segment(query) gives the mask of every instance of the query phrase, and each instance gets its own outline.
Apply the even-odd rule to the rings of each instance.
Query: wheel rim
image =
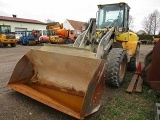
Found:
[[[120,79],[120,81],[121,83],[125,74],[126,68],[126,63],[127,61],[124,57],[120,65],[119,75]]]

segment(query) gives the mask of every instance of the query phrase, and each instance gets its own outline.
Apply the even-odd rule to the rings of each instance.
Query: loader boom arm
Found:
[[[93,37],[95,37],[96,31],[96,19],[95,18],[91,18],[90,21],[89,25],[87,29],[88,30],[86,30],[80,35],[78,37],[74,43],[73,46],[76,47],[81,47],[81,48],[86,46],[87,42],[88,41],[92,42],[90,41],[91,37],[95,36]]]

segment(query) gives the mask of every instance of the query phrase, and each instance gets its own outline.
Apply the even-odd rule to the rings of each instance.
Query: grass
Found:
[[[127,81],[123,84],[121,88],[116,91],[116,95],[112,96],[111,102],[110,100],[104,107],[105,107],[105,111],[100,114],[99,119],[100,120],[155,120],[156,113],[155,104],[156,102],[160,102],[160,98],[155,95],[152,90],[148,85],[144,84],[143,85],[142,91],[143,92],[139,93],[134,92],[130,94],[125,91],[134,73],[128,71],[125,80]],[[111,91],[109,87],[109,91],[111,95],[111,93],[113,89],[111,89]]]

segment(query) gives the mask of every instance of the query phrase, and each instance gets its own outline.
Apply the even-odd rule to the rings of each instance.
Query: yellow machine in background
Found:
[[[15,68],[9,81],[8,86],[13,89],[34,99],[54,108],[67,114],[79,119],[83,119],[87,116],[95,112],[100,108],[101,102],[101,98],[104,89],[105,83],[112,86],[118,87],[124,82],[124,78],[127,68],[131,70],[136,70],[136,63],[138,62],[139,50],[140,46],[137,35],[133,32],[129,32],[128,22],[129,18],[129,11],[130,7],[125,3],[116,3],[114,4],[110,4],[98,5],[98,9],[99,7],[97,18],[91,18],[88,28],[80,35],[79,35],[75,41],[73,45],[58,45],[60,44],[52,45],[52,44],[43,46],[40,50],[32,49],[25,54],[20,60],[17,64]],[[54,29],[48,27],[48,29]]]
[[[11,47],[15,47],[17,42],[15,34],[16,33],[12,33],[11,30],[11,26],[9,25],[0,25],[0,46],[6,47],[6,45],[7,47],[9,43],[11,46]]]
[[[74,43],[75,39],[75,35],[72,31],[64,29],[63,26],[63,24],[58,23],[60,22],[55,22],[53,23],[48,23],[46,28],[48,32],[49,39],[51,43]]]
[[[153,41],[155,45],[160,39],[160,38],[154,37],[153,35]]]

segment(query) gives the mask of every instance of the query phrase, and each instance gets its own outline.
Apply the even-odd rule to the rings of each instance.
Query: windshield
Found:
[[[43,30],[43,34],[41,35],[47,35],[47,30]]]
[[[108,26],[113,25],[114,21],[116,21],[116,25],[120,26],[118,27],[122,26],[123,18],[123,10],[122,8],[124,7],[120,7],[118,3],[117,5],[109,5],[101,6],[99,10],[98,21],[98,28],[104,28]]]
[[[51,36],[55,35],[55,31],[51,30],[48,30],[47,32],[47,36]]]
[[[6,34],[11,32],[11,27],[9,26],[0,26],[0,33]]]
[[[30,31],[22,31],[21,35],[22,33],[22,36],[28,36],[32,34],[32,32]]]

